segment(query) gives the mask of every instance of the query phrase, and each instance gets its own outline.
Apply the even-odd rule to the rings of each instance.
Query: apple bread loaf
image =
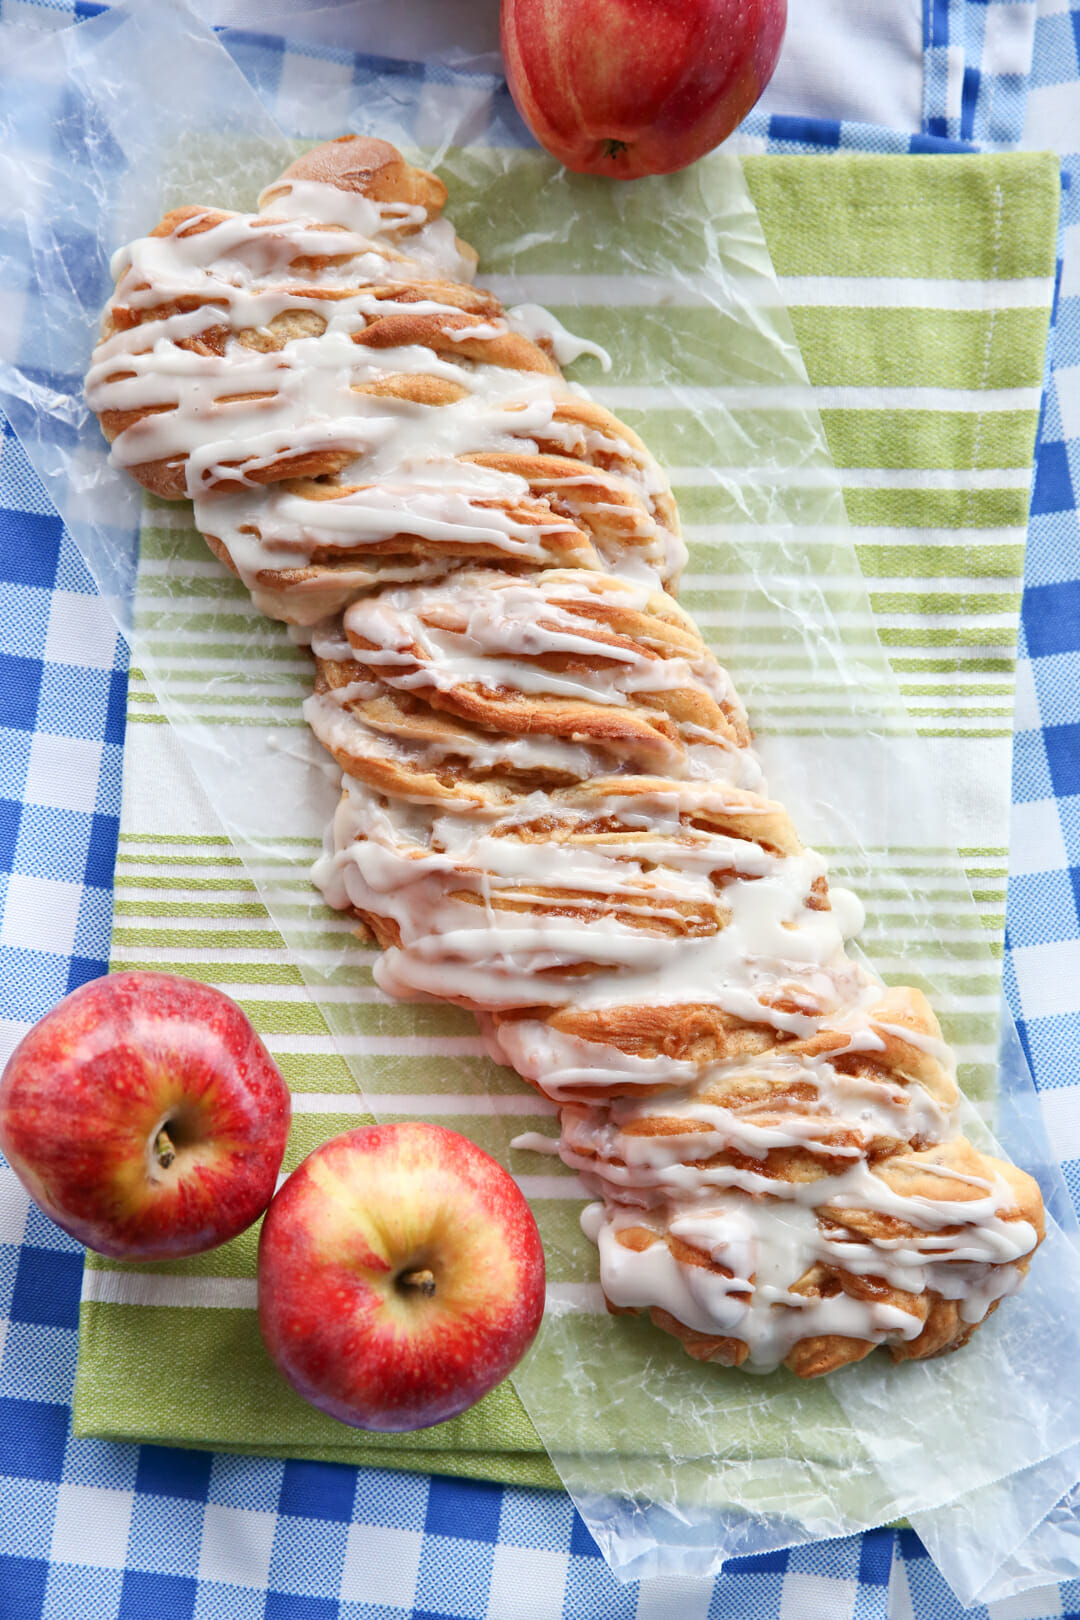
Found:
[[[193,499],[196,526],[261,607],[311,647],[315,678],[305,717],[343,772],[343,794],[314,877],[321,891],[385,947],[375,977],[390,995],[447,999],[477,1013],[491,1051],[560,1108],[559,1153],[595,1197],[582,1222],[599,1247],[601,1284],[611,1311],[645,1311],[698,1359],[816,1377],[886,1346],[897,1360],[955,1349],[1022,1279],[1044,1231],[1041,1198],[1030,1176],[977,1150],[959,1133],[955,1062],[922,993],[886,987],[844,949],[862,921],[858,900],[837,888],[766,790],[739,695],[673,597],[684,553],[669,483],[637,435],[561,376],[573,342],[542,310],[509,310],[470,283],[477,258],[441,217],[446,188],[383,142],[347,136],[303,156],[265,191],[255,215],[182,207],[121,253],[86,391],[119,464],[158,496]]]

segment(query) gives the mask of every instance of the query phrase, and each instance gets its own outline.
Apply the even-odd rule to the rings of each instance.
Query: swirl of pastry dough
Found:
[[[979,1152],[959,1134],[955,1063],[923,994],[886,986],[845,949],[863,914],[767,794],[740,698],[673,595],[684,552],[669,483],[636,434],[562,377],[557,357],[567,336],[540,310],[509,311],[471,282],[477,259],[442,217],[446,188],[383,142],[347,136],[304,155],[267,188],[254,215],[185,206],[114,257],[115,284],[86,386],[117,463],[160,497],[193,499],[197,527],[262,608],[310,645],[316,678],[304,715],[344,773],[343,793],[314,878],[327,899],[385,947],[375,977],[394,996],[449,1000],[477,1014],[491,1053],[558,1105],[561,1156],[595,1198],[582,1223],[599,1248],[601,1286],[612,1312],[644,1311],[698,1359],[817,1377],[886,1346],[897,1360],[955,1349],[1022,1279],[1043,1232],[1042,1200],[1030,1176]]]

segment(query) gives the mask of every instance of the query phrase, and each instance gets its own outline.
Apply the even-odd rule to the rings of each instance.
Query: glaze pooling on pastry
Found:
[[[395,997],[449,1000],[476,1012],[489,1049],[559,1108],[559,1141],[522,1137],[520,1146],[557,1152],[595,1198],[582,1222],[599,1249],[602,1288],[612,1311],[646,1311],[696,1358],[816,1377],[886,1344],[897,1360],[954,1349],[1021,1280],[1044,1228],[1038,1188],[1022,1171],[980,1153],[958,1133],[955,1064],[925,998],[914,988],[887,988],[845,950],[863,915],[767,794],[739,696],[672,595],[685,554],[668,481],[636,434],[562,378],[560,364],[590,350],[535,305],[509,310],[471,283],[476,257],[441,217],[446,188],[384,143],[351,137],[307,153],[264,192],[255,216],[183,207],[113,259],[116,284],[86,387],[118,462],[158,495],[190,498],[209,546],[312,654],[316,675],[304,715],[343,772],[343,792],[314,881],[385,946],[375,977]]]

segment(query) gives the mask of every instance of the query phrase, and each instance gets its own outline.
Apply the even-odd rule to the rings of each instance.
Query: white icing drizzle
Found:
[[[514,1149],[524,1151],[531,1151],[553,1157],[559,1157],[560,1146],[558,1140],[538,1132],[524,1132],[512,1139],[510,1145]]]
[[[527,581],[494,572],[458,571],[429,591],[392,590],[354,602],[345,615],[345,630],[376,645],[361,655],[364,663],[377,667],[384,680],[406,690],[432,685],[444,691],[470,684],[625,706],[635,695],[698,686],[722,704],[733,696],[729,680],[705,649],[691,661],[621,639],[610,644],[595,639],[595,626],[574,612],[573,606],[647,611],[649,594],[644,588],[579,569],[573,573],[544,574]],[[600,669],[578,670],[571,678],[533,661],[555,653],[602,660]]]
[[[598,1198],[582,1215],[612,1305],[660,1311],[753,1369],[773,1368],[810,1340],[915,1341],[935,1301],[953,1301],[968,1325],[1017,1288],[1038,1236],[1006,1167],[979,1155],[957,1134],[955,1064],[918,992],[887,990],[844,951],[863,921],[857,897],[826,885],[822,858],[798,845],[778,806],[769,803],[737,693],[689,624],[662,595],[685,561],[665,475],[635,436],[550,366],[604,353],[533,304],[505,311],[470,289],[473,261],[448,224],[423,208],[295,178],[269,186],[255,215],[196,213],[114,255],[116,290],[85,389],[94,411],[131,414],[112,425],[118,466],[167,465],[195,501],[195,520],[267,611],[333,672],[303,706],[309,725],[347,773],[314,879],[330,905],[373,919],[391,940],[374,973],[391,995],[455,1001],[477,1012],[488,1049],[561,1107],[559,1139],[527,1131],[513,1147],[558,1156]]]
[[[694,1063],[664,1056],[641,1057],[615,1046],[569,1034],[534,1019],[524,1018],[497,1024],[481,1015],[481,1028],[493,1059],[515,1070],[526,1079],[541,1086],[547,1096],[559,1103],[588,1092],[603,1094],[617,1087],[621,1092],[677,1086],[691,1082],[698,1070]]]
[[[379,734],[370,723],[358,721],[343,706],[349,693],[356,695],[364,689],[374,696],[381,690],[376,684],[350,683],[349,687],[307,698],[302,711],[318,738],[330,751],[353,757],[354,761],[375,760],[407,765],[421,771],[437,771],[450,759],[465,759],[476,773],[504,771],[510,773],[546,772],[581,780],[609,770],[612,761],[600,750],[541,736],[504,737],[493,733],[470,733],[467,729],[455,733],[452,741],[434,734],[420,741]],[[403,792],[398,797],[404,802],[412,802],[419,796]],[[421,728],[413,720],[413,731]]]
[[[183,459],[187,492],[196,498],[197,526],[222,541],[240,574],[268,610],[291,619],[290,607],[256,575],[306,566],[312,552],[327,545],[358,552],[404,534],[427,546],[490,546],[509,560],[540,561],[545,535],[568,528],[518,475],[460,462],[464,455],[533,452],[538,437],[556,448],[618,460],[618,470],[591,469],[590,475],[639,507],[637,551],[665,579],[683,566],[683,542],[647,511],[667,481],[642,449],[555,415],[578,398],[558,374],[517,369],[454,352],[455,344],[495,346],[510,333],[544,336],[558,355],[603,351],[571,339],[554,317],[529,305],[516,316],[466,320],[443,289],[469,279],[451,227],[411,205],[379,203],[319,182],[293,181],[256,215],[226,215],[196,232],[212,213],[183,221],[172,235],[140,239],[113,256],[117,288],[109,307],[153,317],[112,333],[96,349],[85,390],[94,411],[156,412],[130,423],[113,439],[112,460],[123,467]],[[258,484],[277,463],[301,453],[342,457],[341,483],[369,486],[328,502],[281,490],[268,497]],[[444,315],[443,346],[437,354],[423,340],[373,348],[355,341],[374,320]],[[362,392],[411,375],[446,383],[461,396],[435,408],[383,392]],[[266,339],[279,321],[294,335],[262,352],[240,334]],[[525,524],[504,507],[527,500],[542,521]],[[621,556],[608,545],[607,564],[618,570]]]
[[[553,843],[512,837],[519,815],[424,814],[418,807],[387,800],[352,779],[335,815],[332,851],[316,865],[315,880],[331,904],[390,917],[402,941],[384,953],[375,970],[382,989],[401,997],[432,996],[487,1010],[566,1003],[569,971],[577,981],[575,1002],[584,1007],[650,1002],[711,1002],[734,1014],[803,1034],[812,1032],[820,1015],[856,1000],[866,976],[843,953],[844,936],[832,911],[812,909],[806,903],[825,866],[813,851],[780,858],[744,841],[695,829],[680,839],[631,832]],[[779,995],[798,996],[806,1012],[770,1005]],[[730,873],[735,880],[716,887],[712,873]],[[680,919],[691,908],[696,926],[683,930]],[[611,808],[601,799],[592,813],[604,817]]]
[[[729,1149],[761,1161],[774,1148],[798,1148],[843,1159],[861,1158],[874,1140],[939,1142],[951,1133],[949,1113],[920,1087],[906,1088],[873,1078],[839,1072],[826,1057],[787,1057],[780,1052],[757,1072],[743,1059],[714,1064],[690,1086],[674,1094],[640,1100],[620,1098],[605,1109],[567,1110],[562,1140],[576,1167],[640,1191],[663,1189],[667,1174],[677,1165],[680,1172]],[[775,1087],[799,1088],[810,1097],[803,1102],[758,1100],[727,1106],[703,1096],[722,1095],[725,1081],[751,1081],[757,1079]],[[664,1135],[638,1134],[658,1118],[665,1122]],[[684,1132],[669,1129],[677,1120],[687,1123]]]
[[[560,366],[568,365],[584,355],[590,355],[597,359],[606,373],[612,369],[612,362],[609,353],[599,345],[571,334],[551,312],[537,304],[525,303],[506,309],[506,319],[511,328],[530,338],[533,342],[549,344],[554,355]]]

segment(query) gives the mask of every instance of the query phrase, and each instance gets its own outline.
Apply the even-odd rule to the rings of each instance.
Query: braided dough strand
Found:
[[[958,1132],[955,1061],[921,992],[883,984],[845,951],[862,913],[768,795],[738,693],[673,595],[685,554],[669,482],[638,436],[561,376],[567,336],[543,311],[510,310],[471,283],[477,257],[441,216],[447,189],[383,142],[347,136],[304,155],[264,192],[256,215],[182,207],[114,258],[115,283],[86,387],[118,463],[158,496],[190,499],[209,547],[312,652],[315,677],[304,715],[344,773],[343,793],[315,880],[327,899],[385,946],[375,977],[393,996],[451,1001],[477,1014],[491,1053],[559,1107],[559,1153],[595,1197],[582,1222],[599,1247],[601,1283],[611,1311],[644,1311],[697,1359],[818,1377],[886,1345],[898,1361],[955,1349],[1022,1279],[1044,1231],[1041,1198],[1030,1176],[980,1152]]]

